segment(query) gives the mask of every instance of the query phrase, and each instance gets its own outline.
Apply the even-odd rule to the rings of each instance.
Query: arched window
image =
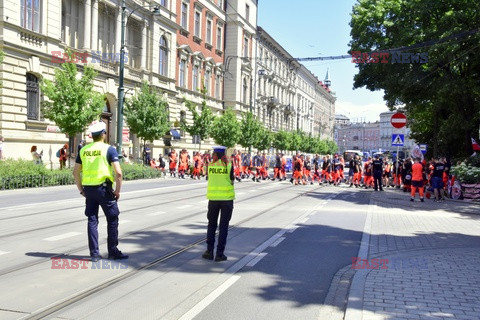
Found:
[[[159,71],[160,75],[167,76],[168,74],[168,48],[166,39],[163,35],[161,38],[160,36],[159,49]]]
[[[40,120],[40,113],[39,94],[40,96],[39,89],[39,82],[37,77],[33,74],[27,73],[26,78],[26,87],[27,109],[27,118],[31,120]]]

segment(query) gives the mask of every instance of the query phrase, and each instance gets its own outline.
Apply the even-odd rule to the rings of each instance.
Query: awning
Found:
[[[170,135],[172,136],[174,140],[180,140],[181,138],[180,134],[177,130],[173,129],[170,130]]]

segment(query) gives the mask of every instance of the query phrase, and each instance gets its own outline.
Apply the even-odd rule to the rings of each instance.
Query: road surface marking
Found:
[[[275,241],[275,242],[270,245],[270,247],[277,247],[279,243],[280,244],[284,239],[285,241],[285,237],[280,237],[280,238]]]
[[[156,216],[161,215],[167,213],[163,211],[156,211],[158,212],[153,212],[148,214],[148,216]]]
[[[223,293],[237,281],[241,278],[237,275],[233,275],[197,304],[179,319],[181,320],[188,320],[192,319],[202,312],[204,309],[214,301]]]
[[[248,267],[252,267],[254,266],[262,259],[268,254],[263,252],[262,252],[253,259],[248,263],[245,265]]]
[[[11,252],[3,251],[0,250],[0,255],[2,255],[10,253]]]
[[[186,205],[185,205],[177,207],[177,209],[184,209],[192,207],[192,205],[188,204]]]
[[[56,241],[65,239],[76,236],[83,234],[79,232],[70,232],[68,233],[67,233],[43,239],[43,240],[48,241]]]

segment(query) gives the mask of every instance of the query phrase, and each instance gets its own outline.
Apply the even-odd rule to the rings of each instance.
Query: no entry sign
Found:
[[[402,128],[406,125],[407,119],[405,115],[402,113],[398,112],[394,114],[393,114],[391,118],[391,122],[392,126],[398,129]]]

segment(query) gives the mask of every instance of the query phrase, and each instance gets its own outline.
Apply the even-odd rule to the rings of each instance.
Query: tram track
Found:
[[[85,249],[85,246],[80,246],[61,254],[51,255],[37,261],[18,265],[2,270],[0,270],[0,277],[43,263],[47,260],[54,258],[69,258],[67,257]],[[189,214],[188,215],[172,219],[148,226],[144,228],[129,232],[124,233],[120,239],[140,234],[151,229],[161,228],[184,220],[187,220],[200,214],[205,213],[205,209],[202,209]],[[288,186],[278,189],[255,194],[247,198],[234,201],[237,203],[248,201],[265,195],[273,192],[279,192],[293,187],[289,184]],[[17,232],[13,235],[25,234],[27,232],[32,232],[79,222],[84,222],[86,219],[81,219],[65,223],[43,227],[25,231]],[[161,205],[165,203],[169,203],[201,197],[203,198],[204,195],[192,197],[192,196],[147,206],[143,207],[142,208]],[[135,211],[141,209],[137,207],[136,209],[122,211],[122,212]],[[8,236],[12,236],[12,234],[8,235],[4,235],[0,236],[0,239]],[[105,244],[103,241],[100,245]]]
[[[204,243],[206,239],[205,237],[201,237],[178,249],[165,254],[160,257],[149,262],[142,266],[136,268],[112,279],[110,279],[97,285],[92,286],[78,293],[49,305],[33,312],[21,319],[41,319],[47,317],[80,301],[104,290],[126,280],[130,279],[144,271],[156,266],[173,258],[184,252],[185,252],[200,244]],[[258,212],[258,213],[243,219],[234,224],[229,227],[229,230],[238,228],[256,218],[272,210],[277,207],[316,191],[322,187],[315,187],[314,189],[303,192]],[[246,199],[243,199],[236,202],[242,202],[266,194],[264,193],[260,195],[255,195]],[[291,188],[291,186],[290,186],[274,191],[276,192]],[[187,218],[183,216],[180,220]],[[187,216],[189,217],[194,214]]]

